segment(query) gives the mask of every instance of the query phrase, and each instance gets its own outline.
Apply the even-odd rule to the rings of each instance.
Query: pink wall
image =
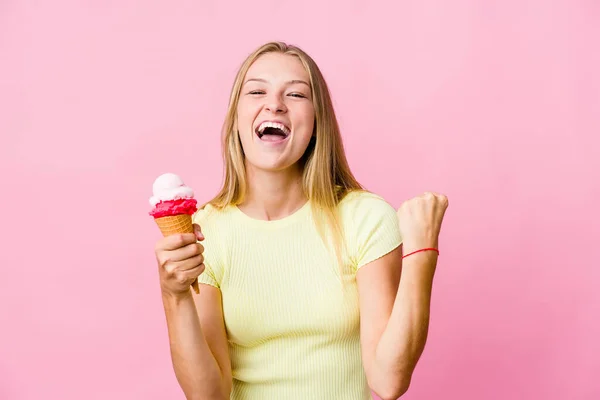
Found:
[[[159,234],[147,212],[152,179],[167,170],[181,174],[203,201],[215,193],[221,178],[219,132],[233,75],[244,56],[263,41],[281,39],[301,45],[319,62],[331,86],[353,169],[366,186],[384,196],[394,205],[427,189],[447,193],[451,204],[444,227],[428,345],[406,399],[484,400],[527,399],[600,399],[600,293],[596,290],[600,277],[597,253],[600,186],[600,51],[600,4],[593,1],[405,1],[376,6],[365,1],[241,2],[239,7],[216,1],[29,2],[4,0],[0,4],[0,112],[3,230],[0,288],[0,400],[40,399],[183,399],[172,372],[152,247]]]

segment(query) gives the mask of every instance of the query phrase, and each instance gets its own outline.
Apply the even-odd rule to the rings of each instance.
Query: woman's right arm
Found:
[[[204,270],[202,253],[203,247],[196,241],[204,239],[198,229],[196,235],[192,234],[173,235],[162,239],[158,243],[156,252],[160,270],[162,295],[168,330],[172,361],[177,379],[188,400],[228,400],[231,392],[231,366],[229,358],[222,308],[220,290],[203,284],[199,295],[194,296],[189,286]]]

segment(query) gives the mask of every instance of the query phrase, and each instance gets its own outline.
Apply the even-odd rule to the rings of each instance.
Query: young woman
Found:
[[[437,242],[448,199],[430,192],[403,203],[397,212],[381,198],[362,189],[349,169],[327,85],[316,63],[301,49],[281,43],[268,43],[251,54],[240,68],[234,83],[224,127],[225,180],[221,192],[194,216],[196,234],[174,235],[158,240],[156,250],[173,363],[177,378],[188,399],[311,399],[370,400],[372,390],[384,399],[396,399],[407,390],[415,367],[424,347],[428,329],[431,288],[437,260]],[[189,285],[198,278],[201,294],[194,296]]]

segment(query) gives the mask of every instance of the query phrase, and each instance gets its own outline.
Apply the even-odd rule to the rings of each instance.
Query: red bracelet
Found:
[[[403,256],[402,258],[404,258],[414,254],[417,253],[425,251],[435,251],[439,256],[439,250],[435,248],[422,248],[424,249],[417,250]]]

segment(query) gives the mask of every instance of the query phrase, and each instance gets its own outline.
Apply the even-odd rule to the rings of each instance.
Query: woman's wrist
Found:
[[[190,287],[186,291],[182,292],[175,293],[166,289],[162,289],[161,292],[162,298],[164,303],[167,303],[173,305],[178,305],[183,302],[187,301],[189,299],[193,300],[193,296]]]
[[[402,249],[403,257],[413,256],[419,254],[425,253],[439,255],[438,242],[437,240],[429,240],[427,241],[404,241],[402,245]]]
[[[425,267],[435,268],[438,258],[439,252],[436,247],[432,246],[420,245],[422,246],[409,244],[410,245],[403,245],[403,265],[410,264],[416,264],[421,265]]]

